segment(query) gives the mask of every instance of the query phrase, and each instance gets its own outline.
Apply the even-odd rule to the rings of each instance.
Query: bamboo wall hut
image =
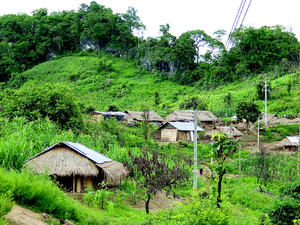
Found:
[[[205,133],[205,137],[208,139],[211,139],[213,133],[217,132],[225,134],[227,134],[229,138],[231,138],[235,139],[239,138],[244,135],[244,134],[234,127],[232,126],[228,126],[230,127],[214,127],[212,130]]]
[[[194,110],[175,110],[165,118],[164,123],[167,122],[193,122],[194,120]],[[197,111],[197,121],[202,123],[201,124],[204,126],[215,126],[215,125],[219,120],[211,111],[207,111],[201,110],[203,111]]]
[[[127,110],[125,111],[126,115],[124,119],[124,121],[129,123],[132,122],[136,122],[134,121],[140,122],[145,121],[147,116],[149,117],[147,118],[149,122],[154,124],[158,125],[162,123],[164,119],[156,113],[153,111],[147,111],[145,116],[145,112],[135,111],[129,111]]]
[[[158,129],[161,130],[161,140],[164,141],[176,142],[177,141],[194,141],[194,123],[190,122],[168,122]],[[205,130],[201,128],[201,127],[197,126],[197,139],[199,139],[199,132]]]
[[[298,151],[299,144],[299,140],[300,141],[298,136],[287,136],[286,138],[281,141],[277,144],[275,144],[275,149],[289,151]]]
[[[26,165],[34,172],[38,174],[48,173],[52,176],[64,187],[66,191],[83,192],[88,187],[92,187],[97,188],[98,184],[104,180],[106,181],[108,185],[114,185],[120,182],[122,178],[127,177],[129,174],[128,170],[122,164],[111,159],[79,143],[65,142],[62,141],[48,148],[26,161]]]
[[[90,113],[90,115],[95,117],[97,121],[99,121],[103,118],[104,120],[114,118],[118,121],[124,121],[124,116],[128,114],[118,111],[114,111],[104,112],[98,111],[94,111]]]

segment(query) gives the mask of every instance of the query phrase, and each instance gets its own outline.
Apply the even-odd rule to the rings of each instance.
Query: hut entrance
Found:
[[[65,192],[69,192],[73,190],[73,177],[67,177],[69,176],[62,177],[58,176],[54,178],[55,181],[59,183],[59,185]]]

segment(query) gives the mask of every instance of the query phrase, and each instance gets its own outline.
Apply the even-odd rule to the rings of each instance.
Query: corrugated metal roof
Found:
[[[113,160],[107,157],[96,151],[89,148],[84,145],[79,143],[67,142],[62,141],[49,147],[40,153],[33,157],[25,161],[29,161],[29,160],[38,156],[46,152],[51,150],[56,147],[58,147],[62,145],[66,145],[67,146],[73,150],[89,159],[94,162],[98,164],[103,164],[101,163],[108,162],[113,161]]]
[[[184,122],[167,122],[170,124],[174,127],[180,131],[193,131],[194,129],[194,123]],[[197,127],[197,131],[204,131],[204,129],[198,126]]]
[[[128,114],[118,111],[113,111],[105,112],[97,111],[93,111],[93,113],[98,114],[106,115],[119,116],[124,116]]]
[[[299,137],[297,136],[292,136],[294,137],[290,136],[287,136],[288,140],[293,144],[299,145]]]

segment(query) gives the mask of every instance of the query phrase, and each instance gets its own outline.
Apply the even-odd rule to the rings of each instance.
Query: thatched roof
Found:
[[[166,117],[164,122],[187,122],[194,121],[194,110],[174,110],[173,112]],[[211,111],[207,111],[201,110],[203,111],[197,111],[198,117],[197,115],[197,120],[201,122],[216,122],[219,120]]]
[[[277,144],[275,144],[275,147],[279,147],[277,148],[284,147],[288,147],[292,146],[296,147],[299,146],[299,137],[295,136],[295,137],[288,136]]]
[[[129,175],[129,171],[126,169],[124,172],[124,168],[123,164],[115,161],[110,161],[112,162],[107,162],[100,164],[95,164],[103,170],[107,177],[107,182],[113,182],[121,179],[128,176]]]
[[[205,132],[205,136],[210,137],[212,137],[212,133],[215,132],[219,132],[225,134],[226,134],[230,137],[239,137],[243,135],[243,133],[239,131],[239,130],[234,127],[230,126],[231,127],[216,127],[214,128],[210,131],[206,133]]]
[[[167,129],[174,128],[180,131],[194,131],[194,123],[190,122],[167,122],[167,123],[160,127],[159,129],[163,129],[165,128]],[[198,126],[197,127],[197,131],[204,131],[204,129]]]
[[[136,111],[130,111],[126,110],[125,113],[132,117],[133,120],[140,121],[145,121],[145,119],[144,112]],[[148,117],[149,115],[148,121],[151,122],[162,122],[164,120],[163,117],[160,116],[153,111],[148,111]]]
[[[278,118],[279,117],[275,114],[267,114],[267,123],[276,123]],[[263,123],[265,122],[265,114],[263,114],[261,119],[260,122]]]
[[[108,180],[114,180],[128,175],[128,170],[120,163],[116,162],[100,153],[93,150],[79,143],[65,142],[60,142],[46,149],[37,155],[27,160],[26,164],[30,168],[36,173],[41,174],[47,172],[48,174],[62,176],[71,176],[78,175],[87,177],[88,176],[98,176],[99,172],[98,167],[103,169],[103,170],[106,175]],[[112,171],[115,169],[117,171]]]
[[[98,176],[99,171],[94,162],[85,157],[78,153],[70,149],[66,148],[55,148],[29,160],[27,163],[28,167],[32,169],[35,173],[40,174],[47,173],[52,175],[65,176],[69,176],[78,175],[87,177],[88,176]]]

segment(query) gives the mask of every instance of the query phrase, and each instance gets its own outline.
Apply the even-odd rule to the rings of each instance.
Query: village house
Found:
[[[125,112],[126,114],[124,118],[124,122],[130,123],[131,122],[142,122],[146,120],[146,119],[149,120],[147,121],[156,125],[160,125],[163,121],[164,120],[163,117],[159,116],[158,114],[153,111],[144,112],[138,111],[130,111],[126,110]],[[145,114],[146,112],[146,116]],[[147,116],[148,118],[146,118]]]
[[[64,187],[65,191],[82,192],[88,187],[97,188],[99,183],[105,180],[108,185],[115,185],[121,182],[121,180],[129,175],[128,170],[122,164],[111,159],[79,143],[65,142],[62,141],[56,144],[55,144],[38,154],[27,160],[25,165],[34,172],[38,174],[46,173],[50,175]]]
[[[194,120],[194,110],[175,110],[165,118],[164,123],[169,122],[193,122]],[[203,127],[207,126],[212,127],[210,126],[215,126],[216,124],[219,120],[211,111],[207,111],[201,110],[203,111],[197,111],[197,119],[198,123],[200,122]]]
[[[176,142],[177,141],[194,141],[194,123],[190,122],[167,122],[167,123],[160,127],[159,130],[161,130],[161,140],[164,141]],[[199,139],[199,132],[205,130],[201,128],[201,127],[197,126],[197,139]]]
[[[277,123],[278,117],[276,114],[267,114],[267,123]],[[263,114],[260,121],[258,122],[262,123],[265,123],[265,114]]]
[[[91,116],[95,116],[96,120],[99,121],[103,118],[105,120],[109,119],[114,118],[118,121],[124,121],[124,116],[127,114],[122,112],[116,111],[102,112],[98,111],[94,111],[90,113]]]
[[[230,127],[215,127],[211,130],[205,133],[205,137],[208,139],[210,139],[212,138],[212,134],[217,132],[222,133],[228,135],[229,138],[237,139],[244,135],[244,134],[234,127],[232,126],[228,126]]]
[[[299,140],[300,141],[298,136],[287,136],[286,138],[281,141],[277,144],[275,144],[275,150],[294,151],[298,151],[299,144]]]

